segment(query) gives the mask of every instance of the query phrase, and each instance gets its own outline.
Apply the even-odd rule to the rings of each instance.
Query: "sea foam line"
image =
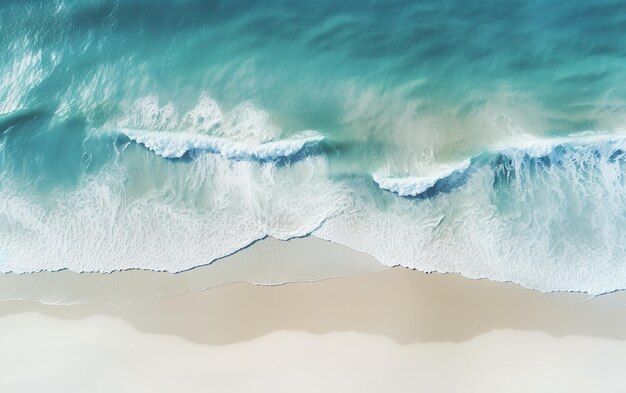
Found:
[[[221,137],[191,133],[135,130],[131,129],[123,129],[119,131],[135,142],[141,144],[161,157],[174,159],[183,157],[187,153],[194,151],[214,153],[228,159],[251,159],[263,161],[273,161],[292,156],[300,152],[308,146],[315,145],[325,138],[316,131],[308,130],[289,138],[258,144],[249,144]]]

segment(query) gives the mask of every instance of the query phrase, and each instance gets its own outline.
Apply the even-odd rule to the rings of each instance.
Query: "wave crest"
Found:
[[[180,158],[191,152],[205,152],[217,154],[227,159],[238,160],[249,159],[263,161],[275,161],[293,156],[299,153],[307,147],[318,143],[324,139],[322,135],[314,131],[305,131],[293,137],[259,144],[247,144],[220,137],[199,134],[123,129],[122,133],[135,142],[141,144],[161,157],[173,159]]]
[[[381,188],[403,197],[416,197],[448,191],[463,184],[474,171],[483,166],[497,167],[502,166],[517,172],[530,161],[544,166],[561,165],[566,161],[583,163],[593,157],[602,156],[611,163],[626,153],[626,136],[593,135],[584,137],[557,138],[548,140],[537,140],[525,141],[516,145],[501,147],[482,153],[471,158],[437,171],[433,175],[425,176],[390,177],[378,173],[372,174],[373,181]]]

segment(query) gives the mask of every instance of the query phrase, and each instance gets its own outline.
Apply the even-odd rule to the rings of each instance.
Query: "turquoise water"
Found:
[[[462,1],[271,1],[3,1],[0,8],[0,271],[26,272],[43,270],[108,271],[132,268],[179,271],[205,264],[269,235],[281,239],[312,235],[366,252],[387,264],[516,282],[539,290],[573,290],[599,293],[626,288],[626,194],[624,174],[626,79],[626,3],[614,1],[492,1],[473,4]]]

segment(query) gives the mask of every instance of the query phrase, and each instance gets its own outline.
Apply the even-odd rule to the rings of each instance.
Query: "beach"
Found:
[[[250,0],[4,0],[0,6],[0,148],[0,393],[63,392],[445,392],[626,392],[626,127],[626,2],[611,0],[554,2],[514,0],[487,2],[456,0],[425,1],[299,0],[263,2]]]
[[[273,391],[448,391],[479,392],[524,391],[549,387],[552,392],[615,391],[626,381],[615,372],[626,366],[626,315],[622,312],[626,299],[619,293],[593,299],[583,294],[546,294],[505,283],[468,279],[456,274],[426,274],[401,267],[353,276],[271,286],[235,283],[120,307],[103,301],[51,306],[34,301],[4,300],[0,305],[0,392],[45,391]],[[340,251],[346,267],[364,254],[331,244],[332,250]],[[295,246],[270,241],[273,249]],[[295,243],[298,250],[311,242],[306,238]],[[255,260],[253,246],[244,260]],[[135,272],[139,275],[171,273]]]

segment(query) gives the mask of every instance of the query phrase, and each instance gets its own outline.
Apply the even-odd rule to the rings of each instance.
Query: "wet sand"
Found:
[[[614,300],[623,296],[618,294],[579,303],[560,296],[527,290],[512,284],[495,283],[488,280],[470,280],[459,275],[443,274],[425,274],[403,268],[394,268],[388,271],[307,283],[296,283],[279,286],[259,286],[241,283],[214,288],[205,291],[142,303],[120,309],[105,303],[91,303],[71,305],[48,305],[27,301],[0,301],[0,317],[32,312],[58,319],[71,321],[102,315],[125,320],[137,330],[144,333],[176,335],[197,344],[224,345],[253,340],[276,331],[300,331],[318,335],[337,332],[355,332],[386,337],[402,345],[418,342],[462,342],[493,330],[539,331],[555,337],[574,335],[620,340],[626,340],[626,308]]]
[[[467,279],[453,274],[425,274],[402,268],[320,281],[262,287],[242,282],[203,291],[138,303],[121,309],[104,302],[64,305],[46,305],[31,301],[0,301],[0,391],[14,392],[47,391],[126,391],[130,392],[205,391],[433,391],[438,392],[619,391],[626,381],[621,372],[626,366],[626,300],[620,293],[581,302],[586,296],[579,294],[544,294],[509,284]]]
[[[313,237],[295,238],[288,241],[281,241],[268,237],[245,248],[236,253],[203,266],[179,273],[158,272],[145,270],[134,270],[118,271],[106,274],[94,273],[79,273],[67,270],[52,272],[41,272],[30,274],[0,273],[0,300],[30,300],[48,304],[73,304],[89,302],[105,302],[121,308],[137,303],[193,292],[238,282],[246,282],[265,285],[276,285],[292,282],[314,281],[329,278],[354,275],[390,269],[371,256],[340,245]]]

